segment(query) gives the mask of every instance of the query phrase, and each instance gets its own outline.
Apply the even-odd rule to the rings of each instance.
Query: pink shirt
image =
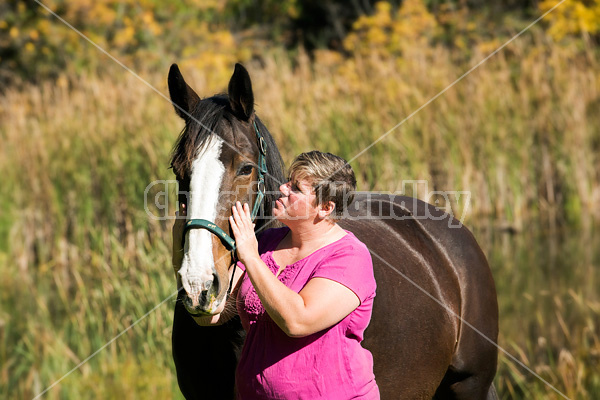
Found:
[[[370,320],[376,287],[371,257],[367,247],[349,232],[343,238],[320,249],[305,258],[287,266],[278,277],[281,282],[298,293],[311,278],[318,277],[331,279],[344,285],[356,293],[360,300],[360,306],[336,325],[306,337],[290,338],[278,327],[265,310],[247,275],[243,279],[238,295],[237,308],[247,335],[236,373],[236,382],[238,398],[243,400],[292,399],[314,400],[318,399],[337,400],[361,399],[366,400],[380,399],[373,372],[372,354],[361,346],[364,332]],[[273,251],[288,232],[288,227],[266,230],[259,239],[259,251],[264,262],[276,274],[279,268],[272,256]],[[245,269],[243,264],[239,263],[240,268]]]

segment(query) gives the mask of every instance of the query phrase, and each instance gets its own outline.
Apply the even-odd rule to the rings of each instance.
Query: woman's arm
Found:
[[[312,278],[298,294],[284,285],[270,270],[263,261],[259,258],[245,264],[250,279],[262,303],[269,315],[280,328],[290,337],[304,337],[335,325],[343,319],[360,305],[360,301],[357,295],[345,286],[332,280],[324,278]]]
[[[276,277],[262,260],[259,255],[249,208],[245,203],[243,208],[239,203],[233,209],[233,215],[230,220],[235,237],[239,258],[244,264],[249,277],[262,303],[269,315],[280,328],[290,337],[302,337],[318,332],[339,322],[360,305],[360,300],[354,292],[342,284],[326,278],[312,278],[299,294],[287,287]]]

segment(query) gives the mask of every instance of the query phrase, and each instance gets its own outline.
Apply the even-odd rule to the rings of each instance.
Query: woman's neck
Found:
[[[320,247],[336,240],[345,235],[345,231],[335,223],[325,220],[323,220],[315,224],[300,226],[290,227],[290,234],[289,238],[291,247],[296,248],[301,252],[304,250],[308,250]]]

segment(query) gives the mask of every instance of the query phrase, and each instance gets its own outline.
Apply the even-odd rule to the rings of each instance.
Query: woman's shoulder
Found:
[[[370,254],[368,247],[351,232],[346,230],[346,234],[338,241],[333,243],[332,250],[336,251],[348,251],[352,253],[359,254]]]
[[[346,235],[339,240],[328,247],[327,250],[320,255],[320,259],[315,263],[315,267],[311,274],[311,278],[327,278],[342,284],[352,290],[359,298],[361,303],[370,297],[374,296],[376,286],[371,255],[366,245],[350,232],[346,231]]]
[[[372,264],[370,252],[367,246],[361,241],[350,231],[346,231],[345,235],[339,239],[327,245],[316,251],[308,257],[316,264],[324,263],[328,264],[332,261],[350,269],[354,268],[357,261],[360,265],[365,263]]]

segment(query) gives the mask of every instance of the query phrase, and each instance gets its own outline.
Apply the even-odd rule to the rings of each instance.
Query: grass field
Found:
[[[600,226],[596,225],[590,229],[570,228],[553,232],[533,224],[518,235],[510,235],[485,228],[476,229],[475,233],[488,257],[496,282],[498,292],[500,312],[500,330],[499,343],[501,347],[571,399],[595,399],[600,390],[600,302],[598,265],[600,265]],[[505,354],[501,352],[496,384],[503,399],[559,399],[563,398],[530,372],[518,365]]]
[[[353,161],[361,190],[400,191],[403,180],[426,179],[430,190],[469,190],[472,195],[465,221],[475,229],[490,260],[498,285],[501,316],[500,345],[571,398],[587,398],[600,391],[600,304],[597,273],[600,262],[598,234],[600,191],[600,69],[598,54],[557,47],[546,47],[535,38],[520,42],[496,56]],[[32,398],[174,292],[175,283],[170,264],[170,222],[149,219],[144,210],[144,190],[153,180],[174,178],[168,167],[170,149],[183,125],[169,103],[126,72],[115,69],[112,74],[64,77],[53,83],[6,91],[0,98],[0,325],[0,398]],[[424,52],[413,51],[400,60],[364,56],[343,60],[321,52],[313,64],[302,53],[293,60],[283,53],[272,53],[258,65],[249,65],[259,114],[276,139],[287,163],[299,152],[316,148],[351,158],[446,87],[483,56],[458,64],[443,47]],[[170,353],[172,299],[168,301],[46,394],[44,398],[167,398],[179,396]],[[560,398],[556,393],[502,355],[496,383],[502,398]],[[201,97],[225,90],[227,82],[206,81],[202,71],[182,70]],[[166,71],[141,73],[144,79],[166,94]],[[466,203],[451,204],[456,213],[463,213]],[[507,227],[519,233],[513,236],[498,232]]]

